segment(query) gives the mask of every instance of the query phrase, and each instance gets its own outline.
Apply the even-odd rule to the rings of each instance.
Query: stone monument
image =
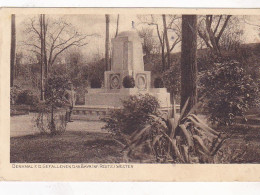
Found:
[[[111,109],[119,109],[122,105],[121,100],[128,98],[130,95],[143,94],[147,93],[154,96],[159,99],[160,105],[162,110],[168,111],[171,107],[170,99],[170,95],[165,88],[151,88],[151,72],[144,70],[143,54],[142,45],[142,40],[134,29],[130,31],[121,32],[116,38],[112,39],[112,57],[111,70],[104,73],[104,88],[96,89],[88,89],[88,92],[85,96],[85,105],[75,105],[73,111],[74,116],[72,117],[75,119],[81,119],[83,114],[85,119],[96,119],[100,116],[104,115]],[[125,76],[132,76],[135,81],[135,88],[124,88],[123,84],[123,80]]]

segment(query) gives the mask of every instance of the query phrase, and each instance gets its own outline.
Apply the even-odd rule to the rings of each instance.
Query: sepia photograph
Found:
[[[10,157],[10,163],[88,163],[133,164],[260,164],[260,15],[227,14],[219,12],[215,14],[197,14],[162,13],[137,13],[129,11],[125,13],[118,13],[114,13],[57,14],[39,13],[27,14],[21,12],[10,15]]]

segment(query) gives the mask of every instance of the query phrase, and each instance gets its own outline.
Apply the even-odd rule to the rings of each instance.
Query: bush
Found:
[[[38,96],[36,96],[31,92],[33,91],[28,90],[24,90],[22,91],[18,94],[16,103],[19,104],[32,105],[36,105],[39,101],[37,97]]]
[[[68,99],[66,99],[66,95],[68,94],[68,87],[69,85],[68,78],[60,75],[52,75],[48,80],[46,87],[45,99],[45,103],[44,104],[40,104],[38,105],[38,109],[39,113],[36,119],[36,125],[41,132],[49,132],[53,135],[60,134],[64,132],[66,128],[66,124],[67,122],[65,118],[66,109],[70,106],[70,103]]]
[[[20,90],[19,86],[16,85],[10,88],[10,101],[11,105],[16,104],[19,94],[21,93],[21,88]]]
[[[163,88],[164,86],[163,80],[159,77],[157,77],[156,79],[155,77],[154,83],[154,87],[157,88]]]
[[[89,80],[91,84],[91,80],[94,79],[99,79],[100,83],[103,83],[104,81],[104,73],[106,70],[106,65],[104,57],[103,59],[94,59],[94,61],[89,64],[88,65],[88,69],[85,71],[88,73],[87,77],[88,75],[88,80]],[[87,74],[85,73],[84,73],[85,75]]]
[[[49,110],[46,108],[41,108],[41,110],[36,116],[34,120],[35,120],[36,127],[38,128],[41,133],[56,135],[64,133],[66,129],[67,124],[66,117],[64,113],[65,112],[55,112],[52,116],[51,110]],[[55,130],[52,128],[55,127]]]
[[[170,93],[172,97],[175,97],[175,99],[178,103],[180,100],[181,82],[180,83],[181,79],[180,64],[175,64],[175,66],[171,66],[168,70],[164,72],[162,77],[164,85]]]
[[[130,134],[137,130],[141,130],[147,123],[151,118],[150,116],[151,114],[156,115],[158,114],[159,103],[157,99],[153,96],[147,94],[145,95],[141,95],[131,96],[126,100],[122,101],[123,107],[122,109],[115,110],[111,111],[108,117],[102,119],[102,121],[106,122],[105,128],[116,134],[120,135],[121,134]]]
[[[128,75],[129,76],[125,76],[123,80],[123,84],[124,88],[134,88],[135,86],[135,81],[133,77]]]
[[[101,88],[102,84],[101,85],[101,80],[97,78],[93,78],[91,81],[91,88]]]
[[[200,92],[204,98],[205,106],[206,111],[208,111],[210,115],[210,120],[214,123],[222,125],[230,125],[233,123],[236,116],[245,116],[245,112],[251,107],[257,104],[258,100],[259,93],[259,89],[255,81],[246,72],[243,67],[239,62],[235,61],[226,61],[228,62],[219,63],[215,64],[214,67],[206,71],[202,72],[200,80]]]

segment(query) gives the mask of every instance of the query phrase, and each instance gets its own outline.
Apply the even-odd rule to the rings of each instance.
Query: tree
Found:
[[[24,32],[27,38],[23,43],[26,48],[31,52],[37,55],[41,55],[41,48],[43,48],[43,60],[45,67],[45,71],[52,67],[52,66],[60,55],[69,48],[74,47],[80,47],[84,46],[88,44],[87,37],[97,35],[93,34],[88,35],[79,33],[72,24],[68,23],[65,19],[61,18],[47,17],[43,14],[38,17],[29,18],[29,21],[25,23],[25,28]],[[42,40],[42,45],[40,44]]]
[[[206,15],[204,18],[203,16],[198,29],[198,34],[203,40],[208,48],[210,48],[215,54],[220,55],[221,55],[220,44],[220,40],[226,28],[231,17],[231,15],[226,15],[228,16],[222,15],[215,16],[211,15]]]
[[[146,55],[150,56],[150,55],[153,51],[154,49],[155,51],[156,44],[157,44],[154,37],[153,36],[153,29],[149,28],[142,28],[142,29],[138,31],[139,37],[143,39],[143,50],[145,54]]]
[[[227,26],[223,34],[220,39],[219,44],[220,50],[221,52],[226,51],[233,51],[237,52],[237,50],[241,48],[241,43],[242,45],[244,31],[241,27],[241,25],[244,25],[238,17],[234,17],[234,15],[229,21]]]
[[[183,109],[186,102],[189,98],[189,102],[187,106],[187,112],[196,104],[197,100],[197,45],[197,16],[195,15],[183,15],[182,18],[182,34],[181,57],[181,110]]]
[[[255,16],[243,16],[243,19],[244,23],[245,23],[251,26],[256,27],[254,28],[258,30],[258,35],[260,38],[260,24],[258,19],[258,23],[253,22],[249,21]]]
[[[116,30],[115,39],[117,37],[119,29],[119,21],[120,17],[118,13],[117,18],[117,25]]]
[[[12,14],[11,19],[11,44],[10,61],[11,72],[10,79],[11,84],[10,82],[11,87],[13,87],[14,80],[15,74],[15,64],[16,48],[16,35],[15,20],[15,16],[16,15]]]
[[[40,57],[41,74],[41,85],[40,83],[41,92],[40,99],[44,101],[45,98],[43,97],[45,96],[44,89],[44,75],[46,75],[45,78],[47,78],[47,74],[49,74],[45,71],[44,73],[44,63],[45,57],[44,58],[45,54],[45,46],[44,41],[45,31],[46,29],[44,25],[46,23],[42,21],[46,19],[43,16],[43,14],[41,14],[39,19],[40,21],[40,46],[41,44],[40,49],[41,50]],[[46,68],[47,66],[47,64],[45,64]]]
[[[56,126],[55,121],[55,110],[58,108],[60,108],[70,104],[68,99],[66,97],[67,90],[69,83],[68,85],[68,80],[66,77],[62,76],[53,75],[53,76],[48,78],[48,83],[46,86],[46,101],[45,103],[48,108],[50,111],[51,116],[50,119],[49,127],[52,134],[55,134],[60,133]]]
[[[161,22],[161,18],[157,18],[153,15],[139,15],[138,17],[141,22],[142,23],[151,26],[155,27],[159,42],[161,53],[162,69],[165,70],[170,67],[170,53],[181,40],[181,30],[179,26],[179,19],[182,18],[177,15],[165,15],[165,26],[164,23],[164,16],[162,16],[162,20]],[[174,36],[172,36],[169,40],[168,33],[169,29],[173,32]],[[168,57],[168,66],[166,66],[166,60]],[[168,47],[167,52],[165,52],[165,47]],[[166,18],[168,18],[168,22],[167,23]],[[166,39],[166,35],[167,33],[167,37]],[[175,36],[176,38],[173,37]]]
[[[88,44],[87,37],[95,35],[96,34],[92,34],[88,35],[79,33],[72,24],[68,23],[67,21],[62,18],[47,17],[43,14],[35,17],[29,18],[25,23],[25,27],[24,34],[26,38],[23,44],[26,49],[31,52],[36,56],[40,56],[41,71],[42,79],[41,78],[42,84],[42,99],[44,99],[44,85],[45,81],[47,81],[49,73],[49,69],[53,66],[57,59],[63,52],[72,47],[80,47],[84,46]]]
[[[105,57],[106,69],[107,71],[110,70],[109,55],[109,29],[110,17],[107,13],[105,16],[106,20],[106,33],[105,48]]]
[[[166,17],[164,13],[162,16],[163,20],[164,32],[164,37],[166,45],[167,53],[167,57],[168,65],[167,65],[169,69],[171,63],[170,56],[170,48],[169,44],[168,35],[166,23]]]

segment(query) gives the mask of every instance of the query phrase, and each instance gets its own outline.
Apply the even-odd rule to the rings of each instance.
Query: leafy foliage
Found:
[[[20,86],[15,85],[14,86],[10,88],[10,102],[11,104],[15,104],[17,101],[19,93],[20,95],[21,89],[18,87]]]
[[[175,94],[174,95],[177,100],[179,99],[177,97],[181,96],[180,95],[181,82],[180,84],[181,79],[180,64],[175,64],[175,65],[170,67],[167,71],[164,72],[162,77],[164,85],[171,94]]]
[[[150,115],[152,114],[156,116],[158,115],[159,102],[158,101],[155,97],[148,94],[143,95],[139,95],[131,96],[127,99],[123,101],[122,100],[123,108],[121,109],[114,110],[110,112],[109,116],[106,117],[102,119],[107,124],[103,127],[118,135],[124,134],[128,135],[134,132],[135,131],[141,130],[151,119]]]
[[[66,106],[70,105],[70,103],[66,96],[68,88],[68,80],[66,77],[58,75],[53,75],[53,76],[49,78],[47,84],[45,94],[45,102],[43,103],[38,105],[39,109],[38,108],[39,112],[38,115],[35,120],[36,124],[36,125],[40,131],[45,133],[49,132],[49,130],[52,135],[60,134],[64,132],[66,128],[67,121],[66,121],[64,112],[66,108]]]
[[[101,84],[102,85],[103,80],[104,82],[104,73],[106,69],[105,61],[103,57],[103,59],[98,59],[100,58],[96,59],[91,63],[88,66],[88,80],[91,81],[94,79],[100,80],[99,81]]]
[[[259,87],[249,74],[248,75],[244,68],[239,62],[235,61],[228,61],[221,63],[216,63],[212,68],[201,73],[200,84],[200,90],[204,97],[205,109],[209,112],[210,116],[210,120],[214,123],[225,125],[231,125],[233,122],[236,116],[244,116],[246,111],[251,107],[257,104],[259,95]]]
[[[54,107],[55,108],[65,106],[68,102],[68,100],[66,98],[66,91],[68,87],[68,80],[67,78],[60,75],[55,75],[48,79],[48,80],[45,93],[46,104]]]
[[[32,105],[36,105],[39,101],[37,97],[37,96],[34,95],[31,90],[23,90],[19,92],[17,96],[16,103],[19,104]],[[19,90],[11,90],[11,94],[13,91],[13,95],[11,96],[15,96],[14,91],[18,92],[17,91]]]
[[[134,88],[135,86],[135,81],[133,77],[128,75],[124,77],[123,82],[123,86],[126,88]]]
[[[37,113],[37,114],[34,120],[35,122],[36,127],[38,128],[41,133],[49,134],[49,133],[53,135],[61,134],[65,132],[67,124],[66,118],[63,112],[55,112],[52,120],[50,110],[47,110],[46,107],[41,109],[41,112]],[[55,130],[54,128],[55,126]]]

